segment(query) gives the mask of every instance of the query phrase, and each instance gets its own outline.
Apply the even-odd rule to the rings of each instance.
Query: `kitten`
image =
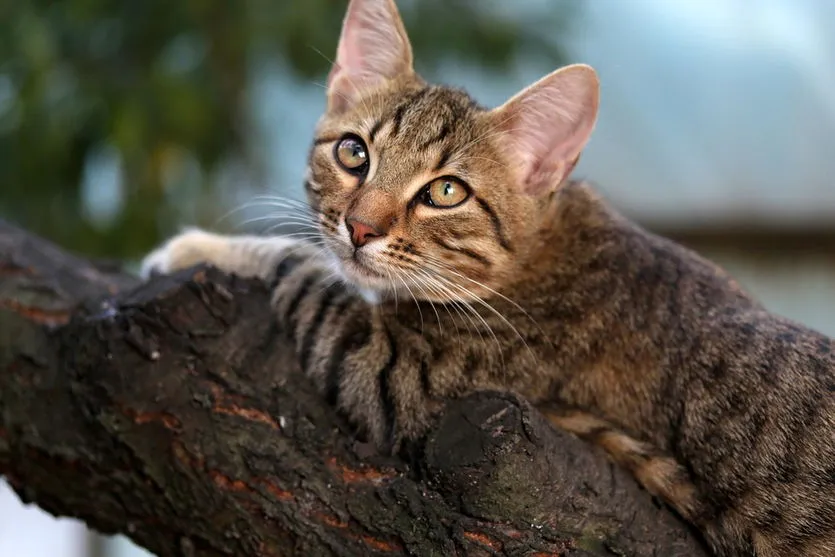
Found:
[[[556,425],[601,445],[642,483],[700,529],[718,556],[835,556],[835,344],[833,340],[766,311],[719,268],[678,245],[644,231],[609,208],[588,185],[567,179],[594,127],[598,106],[598,80],[592,68],[576,64],[553,72],[493,110],[481,107],[462,91],[427,84],[413,71],[410,45],[393,0],[351,0],[327,84],[327,109],[316,129],[305,186],[324,250],[289,238],[225,237],[194,229],[177,236],[145,259],[144,272],[169,272],[205,261],[227,271],[272,280],[277,319],[294,337],[300,363],[327,397],[381,447],[396,451],[402,441],[421,437],[446,400],[481,388],[516,391],[543,409]]]

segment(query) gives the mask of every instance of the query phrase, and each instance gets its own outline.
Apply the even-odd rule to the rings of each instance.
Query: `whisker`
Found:
[[[475,313],[477,317],[481,317],[473,307],[465,301],[461,299],[461,296],[455,293],[446,285],[440,281],[435,276],[431,276],[427,271],[421,270],[427,280],[430,280],[442,293],[442,297],[448,298],[448,304],[452,306],[467,326],[471,335],[474,330],[478,334],[483,344],[485,340],[480,328],[471,315]],[[482,322],[490,330],[489,325],[482,318]],[[471,324],[474,329],[469,329]]]
[[[308,209],[304,209],[290,206],[274,202],[261,202],[259,206],[270,210],[272,214],[289,214],[309,218],[314,218],[321,213],[317,212]]]
[[[501,344],[496,334],[493,329],[483,316],[474,308],[470,302],[463,300],[458,300],[469,313],[477,318],[483,324],[487,331],[491,336],[496,345],[501,362],[502,369],[505,369],[505,365],[504,355]],[[462,288],[453,283],[449,282],[449,286],[455,287],[460,289]]]
[[[252,197],[247,201],[238,206],[233,208],[218,218],[218,222],[241,210],[248,208],[260,206],[266,203],[281,203],[302,210],[310,210],[309,203],[304,202],[288,197],[270,194],[259,194]]]
[[[438,279],[445,282],[450,286],[473,298],[478,304],[486,308],[503,322],[522,342],[534,362],[538,360],[526,340],[512,323],[500,312],[482,298],[470,290],[443,276],[439,271],[444,270],[456,276],[467,280],[491,292],[510,303],[528,317],[540,331],[544,335],[541,328],[526,311],[517,304],[508,298],[492,289],[458,272],[436,258],[428,255],[424,258],[431,264],[428,268],[435,272]]]
[[[281,210],[273,210],[269,214],[253,217],[237,224],[235,228],[241,228],[251,224],[268,220],[277,220],[281,219],[287,221],[291,221],[303,224],[308,224],[312,225],[320,219],[319,215],[298,213],[297,211],[282,208]]]
[[[423,333],[425,325],[424,324],[424,320],[420,306],[420,304],[407,284],[399,274],[395,270],[394,276],[399,279],[406,289],[414,301],[419,313],[421,324],[421,332]]]
[[[231,209],[216,219],[212,226],[216,227],[225,220],[235,214],[241,211],[245,210],[249,208],[260,206],[260,203],[252,201],[249,201]]]
[[[389,285],[389,288],[392,292],[394,296],[395,302],[395,314],[399,313],[398,312],[398,298],[397,289],[395,285],[393,280],[391,271],[386,268],[382,269],[385,271]]]
[[[451,292],[445,292],[442,284],[440,289],[436,281],[429,275],[419,268],[411,269],[411,270],[422,285],[443,300],[446,297],[450,297]],[[441,302],[442,307],[446,310],[455,329],[459,342],[461,342],[461,333],[450,308],[451,303]],[[461,316],[463,322],[463,317],[457,307],[453,305],[453,309]],[[435,311],[437,316],[437,309],[434,308],[434,303],[430,301]],[[441,326],[439,321],[439,328],[443,331]]]
[[[547,336],[545,332],[536,320],[523,308],[516,302],[506,296],[482,283],[462,273],[457,271],[441,260],[430,255],[426,255],[425,258],[438,266],[460,278],[464,279],[474,284],[496,296],[508,303],[530,320],[533,325],[537,328],[542,336]]]
[[[307,243],[311,245],[318,246],[324,245],[326,238],[316,233],[304,232],[298,232],[289,234],[274,236],[276,238],[293,238]]]
[[[264,200],[262,201],[254,202],[250,207],[258,206],[259,207],[266,207],[283,209],[291,211],[297,214],[304,214],[312,216],[318,213],[308,206],[296,206],[277,200]]]
[[[252,218],[242,222],[236,226],[241,227],[260,222],[271,220],[286,219],[286,222],[293,222],[301,224],[307,224],[313,226],[316,224],[306,217],[291,215],[282,215],[274,213]]]
[[[443,304],[457,330],[458,326],[449,308],[451,306],[467,327],[471,335],[473,331],[470,326],[471,324],[476,330],[481,337],[481,333],[471,316],[461,311],[461,296],[455,293],[448,287],[424,269],[418,266],[417,260],[408,260],[413,266],[408,267],[409,271],[416,273],[420,276],[421,282],[435,291],[443,301]]]
[[[308,205],[306,201],[296,199],[291,197],[275,194],[257,194],[252,197],[253,200],[269,200],[280,201],[300,206],[306,206]]]
[[[305,231],[310,231],[311,233],[320,232],[320,228],[315,224],[300,221],[288,220],[284,220],[268,227],[260,234],[265,236],[270,235],[273,231],[282,227],[293,226]]]
[[[278,202],[268,201],[261,203],[261,206],[270,210],[269,214],[277,216],[284,215],[292,216],[309,220],[313,220],[323,215],[323,213],[306,208],[295,207]]]
[[[446,282],[451,286],[473,297],[476,302],[487,309],[497,317],[513,332],[526,348],[533,361],[537,363],[538,359],[526,340],[518,330],[502,313],[497,310],[490,304],[470,290],[443,277],[438,277],[442,280]]]
[[[298,245],[293,246],[289,247],[285,250],[282,258],[277,262],[276,261],[276,266],[286,259],[288,257],[299,250],[302,249],[311,247],[311,243],[300,241]],[[329,251],[327,247],[319,247],[316,251],[311,254],[311,259],[318,259],[324,253]]]
[[[432,301],[427,298],[429,298],[426,294],[426,292],[420,284],[420,283],[416,281],[415,276],[403,271],[403,275],[419,288],[426,298],[430,305],[436,316],[437,321],[439,329],[443,335],[443,326],[437,309]]]

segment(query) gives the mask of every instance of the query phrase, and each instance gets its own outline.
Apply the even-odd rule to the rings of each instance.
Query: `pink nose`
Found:
[[[352,243],[356,248],[363,246],[371,240],[384,236],[384,233],[374,226],[359,220],[352,217],[346,217],[346,226],[350,235]]]

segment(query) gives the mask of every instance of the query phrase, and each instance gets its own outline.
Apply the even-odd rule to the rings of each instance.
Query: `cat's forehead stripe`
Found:
[[[390,124],[388,136],[395,139],[399,134],[407,110],[412,103],[428,88],[424,88],[415,93],[414,92],[405,94],[399,102],[394,108],[389,110],[379,119],[374,122],[369,132],[369,139],[372,143],[376,140],[379,133],[385,126]]]
[[[434,170],[435,172],[439,171],[447,165],[450,160],[452,156],[452,151],[449,146],[444,146],[441,150],[439,158],[435,165]]]
[[[391,136],[395,137],[399,134],[407,109],[412,105],[417,102],[417,100],[421,95],[425,93],[426,89],[424,89],[403,101],[396,109],[393,116],[392,121],[393,122]]]
[[[382,119],[376,121],[369,132],[369,140],[372,144],[374,142],[377,134],[378,134],[384,123]]]
[[[419,147],[422,149],[427,149],[435,144],[440,143],[450,134],[451,130],[451,126],[449,122],[444,121],[441,125],[436,135],[424,141],[424,143]]]
[[[459,127],[467,122],[472,113],[480,109],[477,103],[464,92],[440,86],[428,86],[403,94],[389,110],[378,120],[374,121],[370,128],[369,139],[373,142],[379,139],[381,132],[385,131],[385,140],[407,140],[416,148],[423,150],[443,143],[452,136]]]

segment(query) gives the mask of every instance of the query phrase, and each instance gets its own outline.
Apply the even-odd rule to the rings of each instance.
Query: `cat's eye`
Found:
[[[357,175],[364,174],[367,170],[369,158],[365,143],[358,137],[354,135],[346,135],[337,144],[335,148],[335,157],[340,166],[350,173]]]
[[[425,186],[420,195],[420,201],[426,205],[434,207],[445,208],[450,208],[461,204],[470,196],[470,190],[463,182],[451,177],[442,177],[434,180]]]

